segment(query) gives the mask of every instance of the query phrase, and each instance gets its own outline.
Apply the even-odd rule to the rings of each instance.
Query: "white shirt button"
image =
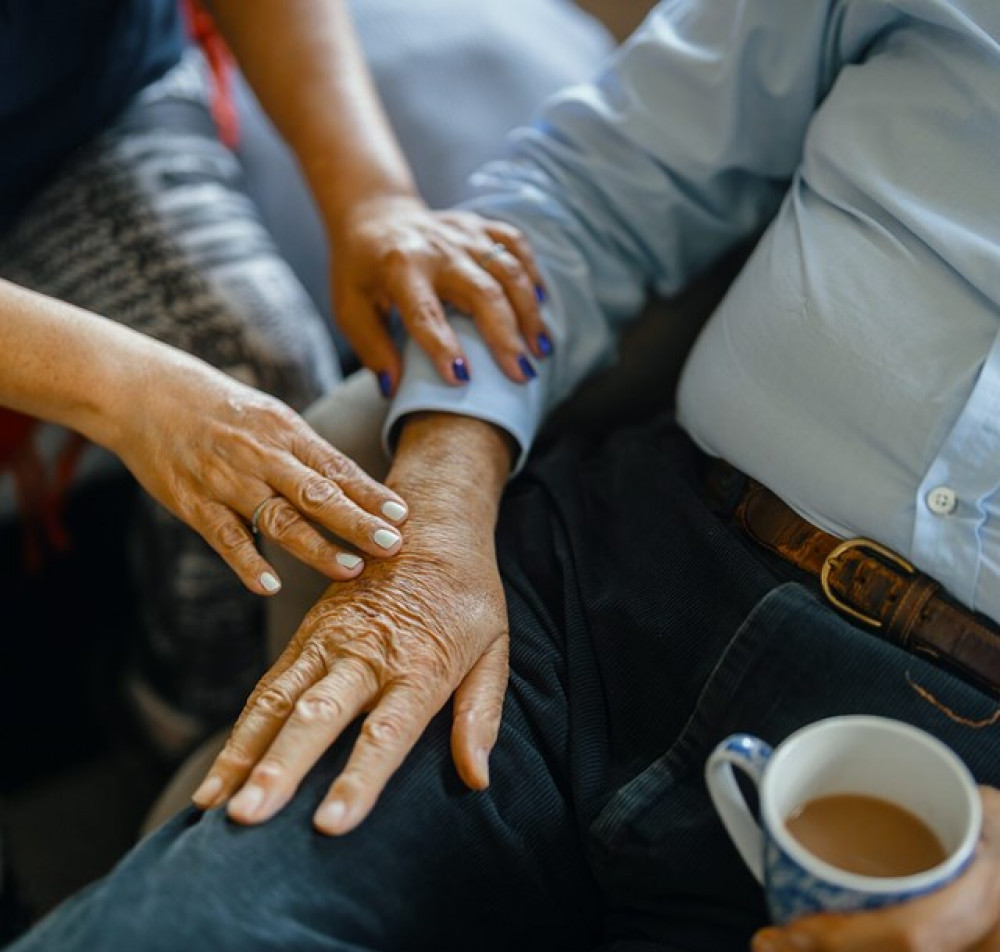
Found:
[[[949,486],[939,486],[930,490],[926,496],[926,503],[931,512],[937,515],[944,516],[952,514],[957,506],[957,495]]]

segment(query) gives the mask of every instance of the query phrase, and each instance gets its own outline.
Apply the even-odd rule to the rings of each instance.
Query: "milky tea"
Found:
[[[937,837],[923,821],[907,810],[886,800],[868,795],[848,794],[830,794],[811,799],[785,818],[786,829],[805,849],[826,863],[852,873],[870,877],[905,877],[930,870],[947,859],[948,854]]]

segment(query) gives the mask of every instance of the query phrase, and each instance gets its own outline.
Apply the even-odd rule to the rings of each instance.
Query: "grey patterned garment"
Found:
[[[94,311],[185,350],[301,409],[331,389],[341,376],[329,332],[308,295],[279,254],[243,189],[240,163],[219,143],[208,110],[209,77],[200,56],[192,52],[172,72],[138,96],[114,127],[76,154],[0,238],[0,277]],[[239,707],[264,664],[263,618],[260,603],[201,539],[144,495],[134,524],[132,563],[143,618],[137,646],[139,695],[149,703],[187,714],[192,734],[228,719]]]

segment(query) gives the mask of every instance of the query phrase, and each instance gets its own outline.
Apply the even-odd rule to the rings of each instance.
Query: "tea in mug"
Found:
[[[947,859],[947,854],[934,832],[920,819],[905,809],[880,798],[855,794],[832,794],[813,799],[794,810],[785,820],[787,831],[810,853],[831,865],[852,873],[872,877],[903,877],[927,871]]]

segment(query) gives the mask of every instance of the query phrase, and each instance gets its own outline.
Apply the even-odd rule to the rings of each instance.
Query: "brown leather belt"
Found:
[[[746,485],[733,513],[734,520],[750,538],[783,559],[817,577],[824,597],[840,612],[907,649],[940,662],[979,687],[1000,696],[1000,630],[988,619],[965,608],[947,596],[941,586],[894,552],[866,538],[842,540],[810,524],[765,487],[747,478]]]

